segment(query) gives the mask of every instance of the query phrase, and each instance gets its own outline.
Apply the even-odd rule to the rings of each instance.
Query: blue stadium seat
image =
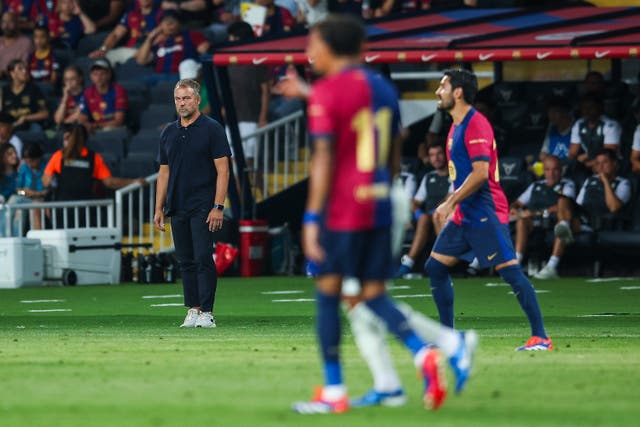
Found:
[[[131,139],[128,149],[129,156],[136,154],[146,154],[155,158],[158,150],[160,135],[160,131],[153,129],[149,129],[145,130],[142,130]]]
[[[133,178],[140,177],[145,177],[156,173],[158,169],[155,157],[147,154],[131,154],[120,162],[120,175],[123,177]]]
[[[532,181],[531,176],[528,172],[523,158],[507,156],[500,159],[499,162],[500,184],[509,202],[510,203],[517,199],[531,182]]]
[[[165,104],[152,104],[141,114],[140,124],[141,130],[150,129],[158,130],[168,123],[175,120],[175,108],[172,102],[171,104],[163,103]]]
[[[85,56],[95,50],[99,49],[102,45],[104,41],[109,33],[109,31],[101,31],[93,34],[85,35],[80,39],[77,47],[75,51],[78,56]]]
[[[88,147],[97,152],[102,153],[110,153],[119,159],[125,157],[125,148],[128,137],[128,132],[126,128],[118,128],[120,129],[106,130],[97,132],[88,139]]]
[[[118,79],[125,79],[130,80],[137,79],[144,76],[150,75],[154,73],[154,68],[150,66],[142,66],[137,64],[134,58],[132,58],[127,61],[117,66],[115,73]]]
[[[176,82],[170,81],[160,81],[154,85],[151,91],[151,103],[157,104],[166,103],[173,103],[173,93]]]

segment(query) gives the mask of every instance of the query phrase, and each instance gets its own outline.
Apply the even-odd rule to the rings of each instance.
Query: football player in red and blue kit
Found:
[[[312,27],[307,52],[315,71],[325,76],[312,86],[308,104],[309,128],[314,147],[310,172],[309,193],[303,221],[303,248],[307,258],[318,265],[317,292],[317,329],[324,370],[324,384],[312,401],[294,403],[293,410],[299,413],[345,412],[349,406],[339,358],[341,285],[344,277],[358,278],[362,285],[360,296],[372,312],[385,322],[388,329],[412,352],[416,366],[420,368],[425,380],[424,402],[428,408],[438,409],[447,393],[440,371],[440,356],[437,350],[429,348],[409,325],[406,318],[385,292],[385,281],[393,276],[390,233],[391,219],[390,189],[392,173],[398,170],[400,142],[400,121],[397,95],[391,84],[379,75],[363,68],[359,64],[365,38],[364,28],[357,19],[347,16],[332,16]]]
[[[451,218],[438,237],[425,266],[425,272],[429,277],[433,295],[443,324],[453,327],[453,288],[448,269],[472,252],[483,267],[493,266],[503,279],[510,284],[531,325],[532,336],[527,342],[515,350],[549,350],[553,348],[551,340],[546,334],[536,295],[532,284],[525,276],[516,258],[508,228],[508,207],[507,200],[500,186],[496,144],[491,126],[487,119],[472,107],[477,93],[477,77],[467,70],[446,70],[436,93],[439,99],[438,108],[448,112],[454,119],[447,138],[446,149],[450,176],[455,188],[454,193],[436,209],[435,215],[442,219]]]

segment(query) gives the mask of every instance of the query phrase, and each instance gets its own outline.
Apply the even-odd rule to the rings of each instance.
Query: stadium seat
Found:
[[[35,82],[36,85],[40,90],[45,98],[55,94],[55,87],[53,83],[47,82]]]
[[[78,45],[76,49],[76,54],[79,56],[86,56],[91,52],[100,48],[109,33],[108,31],[95,32],[96,33],[83,36],[79,41]]]
[[[150,129],[158,130],[168,123],[175,120],[175,108],[173,104],[168,104],[152,104],[141,114],[140,124],[141,130]]]
[[[119,159],[125,157],[125,145],[128,138],[128,132],[126,128],[121,128],[117,129],[100,131],[91,136],[88,141],[88,147],[102,154],[105,153],[110,153]]]
[[[63,139],[62,132],[55,132],[46,138],[43,148],[45,153],[52,153],[59,149],[61,149],[63,144]]]
[[[519,105],[507,106],[503,106],[497,109],[498,113],[499,123],[507,129],[521,129],[524,125],[528,111],[527,105],[523,104],[517,104]]]
[[[147,130],[142,130],[131,139],[128,149],[129,156],[133,154],[145,154],[149,155],[154,159],[158,150],[160,131],[153,129],[149,129]]]
[[[118,79],[124,79],[131,80],[139,78],[145,76],[150,75],[154,73],[154,68],[150,66],[141,66],[136,63],[135,59],[132,58],[127,61],[117,66],[115,73]]]
[[[120,162],[120,176],[130,178],[145,177],[156,173],[158,168],[154,156],[153,157],[147,154],[137,154],[133,153]]]
[[[74,60],[74,64],[81,68],[82,72],[83,72],[84,78],[85,87],[88,87],[91,83],[89,76],[90,74],[90,68],[94,61],[94,59],[86,57],[78,57]]]
[[[75,56],[74,51],[68,48],[53,48],[53,54],[54,58],[59,62],[60,69],[61,74],[67,66],[74,62]]]
[[[176,82],[172,81],[161,81],[154,85],[151,91],[151,103],[155,103],[159,104],[163,103],[172,102],[173,98],[173,93],[175,86]]]
[[[501,109],[507,107],[514,107],[522,104],[522,102],[524,91],[523,84],[515,82],[507,82],[503,83],[498,83],[493,86],[493,100],[498,109]]]
[[[124,88],[126,92],[128,97],[136,96],[140,96],[146,98],[148,103],[149,92],[149,88],[145,83],[138,80],[128,79],[127,76],[120,76],[120,79],[118,79],[118,84]]]
[[[530,183],[531,181],[531,177],[527,170],[523,157],[515,157],[507,156],[499,160],[500,184],[509,202],[510,203],[517,199]]]
[[[120,158],[113,153],[109,152],[101,152],[100,154],[102,157],[106,165],[112,173],[114,175],[115,175],[119,172],[120,168]]]
[[[44,150],[46,143],[46,137],[43,131],[16,131],[15,134],[23,143],[23,147],[30,143],[35,143],[40,145]],[[20,152],[20,157],[22,154]]]

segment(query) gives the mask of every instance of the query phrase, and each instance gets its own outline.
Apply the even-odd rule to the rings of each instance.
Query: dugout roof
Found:
[[[368,48],[364,60],[369,63],[416,63],[439,62],[577,59],[614,59],[638,57],[640,46],[640,7],[586,7],[582,6],[539,10],[516,8],[488,9],[463,9],[434,11],[400,18],[373,21],[367,24]],[[223,66],[233,64],[306,64],[308,59],[305,53],[306,34],[298,34],[286,38],[270,39],[243,45],[230,45],[217,49],[213,56],[214,65]]]

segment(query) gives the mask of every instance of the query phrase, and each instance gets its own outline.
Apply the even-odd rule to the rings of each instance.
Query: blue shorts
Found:
[[[459,225],[450,220],[438,236],[432,250],[433,252],[469,261],[468,253],[472,252],[479,261],[481,268],[485,268],[501,264],[516,259],[515,253],[507,224],[489,224]]]
[[[319,241],[326,254],[326,258],[318,267],[318,275],[337,274],[342,276],[356,278],[362,281],[383,281],[389,279],[393,276],[393,262],[391,252],[391,242],[390,229],[386,227],[372,230],[352,232],[338,232],[323,230]]]

